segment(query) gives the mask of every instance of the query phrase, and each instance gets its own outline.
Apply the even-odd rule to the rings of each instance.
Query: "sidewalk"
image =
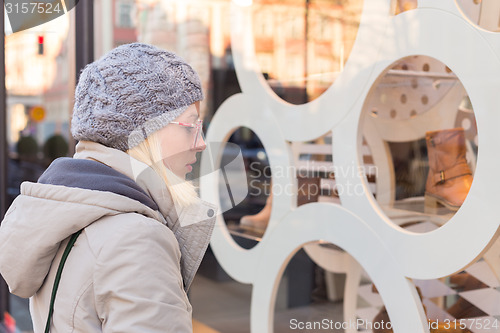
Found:
[[[193,307],[193,333],[250,333],[250,310],[252,286],[243,284],[233,281],[218,282],[198,274],[195,279],[189,293],[189,297]],[[280,284],[276,301],[274,331],[275,333],[294,332],[290,327],[290,319],[301,321],[321,320],[327,318],[337,321],[342,321],[342,303],[327,302],[289,309],[286,306],[286,293]],[[23,299],[11,294],[11,312],[16,321],[18,331],[15,333],[33,333],[29,310],[29,299]],[[0,333],[10,333],[5,331],[0,327]]]

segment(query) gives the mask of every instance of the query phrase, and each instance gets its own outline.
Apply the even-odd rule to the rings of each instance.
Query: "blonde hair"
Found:
[[[166,185],[171,195],[176,208],[184,208],[194,203],[198,197],[196,188],[192,183],[181,178],[174,174],[171,170],[167,168],[163,162],[160,136],[158,131],[153,133],[138,145],[126,151],[130,156],[150,166],[162,179]]]

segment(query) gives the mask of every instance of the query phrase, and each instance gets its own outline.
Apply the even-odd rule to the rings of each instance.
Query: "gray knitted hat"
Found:
[[[113,148],[125,151],[144,141],[146,137],[165,126],[176,118],[192,104],[203,99],[200,79],[194,69],[175,54],[150,45],[139,43],[133,43],[117,47],[98,60],[88,65],[82,70],[75,93],[75,100],[71,128],[72,135],[77,140],[85,140],[97,142]]]

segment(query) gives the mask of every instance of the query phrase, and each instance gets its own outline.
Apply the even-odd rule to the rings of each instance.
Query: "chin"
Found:
[[[187,172],[176,172],[175,175],[182,180],[186,180],[186,178]]]

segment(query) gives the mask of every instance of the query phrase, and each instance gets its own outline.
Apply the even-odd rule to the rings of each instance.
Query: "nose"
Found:
[[[200,152],[206,149],[206,144],[205,139],[203,133],[201,133],[194,147],[192,148],[196,151],[198,151]]]

